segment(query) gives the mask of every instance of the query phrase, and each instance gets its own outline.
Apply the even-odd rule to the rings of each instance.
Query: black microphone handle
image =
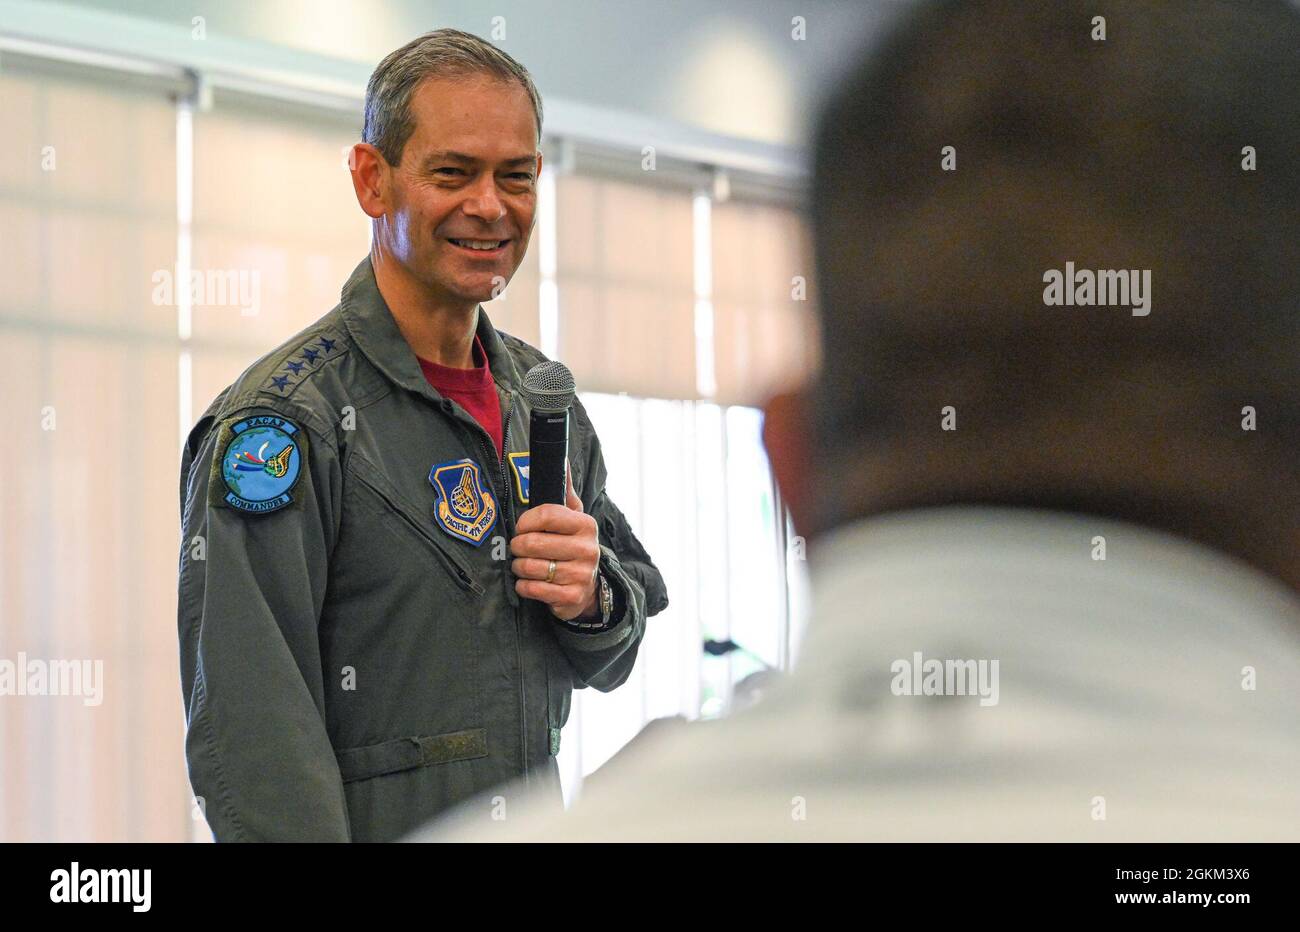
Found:
[[[547,413],[534,410],[530,413],[529,460],[529,508],[549,503],[562,505],[566,503],[566,471],[568,446],[568,408],[559,413]]]

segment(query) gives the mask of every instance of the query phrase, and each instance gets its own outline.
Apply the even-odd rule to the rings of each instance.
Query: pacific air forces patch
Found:
[[[230,507],[250,513],[262,514],[278,510],[294,502],[292,492],[304,466],[303,431],[290,420],[274,415],[252,415],[223,428],[218,444],[221,476],[224,484],[222,499]]]
[[[436,497],[433,509],[435,523],[451,536],[480,546],[495,523],[498,509],[496,500],[485,484],[478,464],[468,458],[433,465],[429,475]]]

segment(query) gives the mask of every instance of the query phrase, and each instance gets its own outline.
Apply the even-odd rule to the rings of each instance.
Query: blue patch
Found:
[[[270,415],[249,416],[231,426],[232,435],[221,455],[222,476],[228,491],[223,500],[232,507],[251,513],[268,513],[289,505],[293,500],[290,493],[300,476],[303,458],[299,442],[301,435],[299,427],[287,419]]]
[[[467,458],[433,465],[428,479],[435,489],[436,498],[433,509],[435,523],[452,536],[480,546],[495,523],[497,515],[497,505],[491,492],[485,487],[479,465]]]
[[[507,455],[515,481],[515,489],[517,498],[520,504],[528,505],[529,499],[529,466],[530,460],[528,451],[509,453]]]

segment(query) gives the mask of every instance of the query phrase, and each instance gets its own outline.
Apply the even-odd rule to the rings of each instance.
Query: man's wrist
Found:
[[[598,631],[607,628],[613,620],[613,593],[610,584],[602,572],[597,571],[593,581],[593,594],[590,602],[581,614],[563,623],[571,629],[581,631]]]
[[[598,569],[593,575],[591,594],[588,603],[581,613],[573,620],[583,622],[601,618],[601,585],[602,577]]]

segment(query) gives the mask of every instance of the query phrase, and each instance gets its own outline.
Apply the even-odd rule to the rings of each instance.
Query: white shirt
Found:
[[[1004,840],[1300,840],[1300,596],[1224,554],[1160,533],[1103,519],[1024,510],[948,507],[871,519],[838,530],[817,545],[809,558],[814,608],[798,668],[755,707],[721,721],[667,726],[602,769],[569,813],[545,815],[518,805],[493,819],[486,804],[469,805],[422,837],[488,840]],[[984,661],[983,695],[899,695],[923,680],[902,664],[914,665],[928,661]]]

